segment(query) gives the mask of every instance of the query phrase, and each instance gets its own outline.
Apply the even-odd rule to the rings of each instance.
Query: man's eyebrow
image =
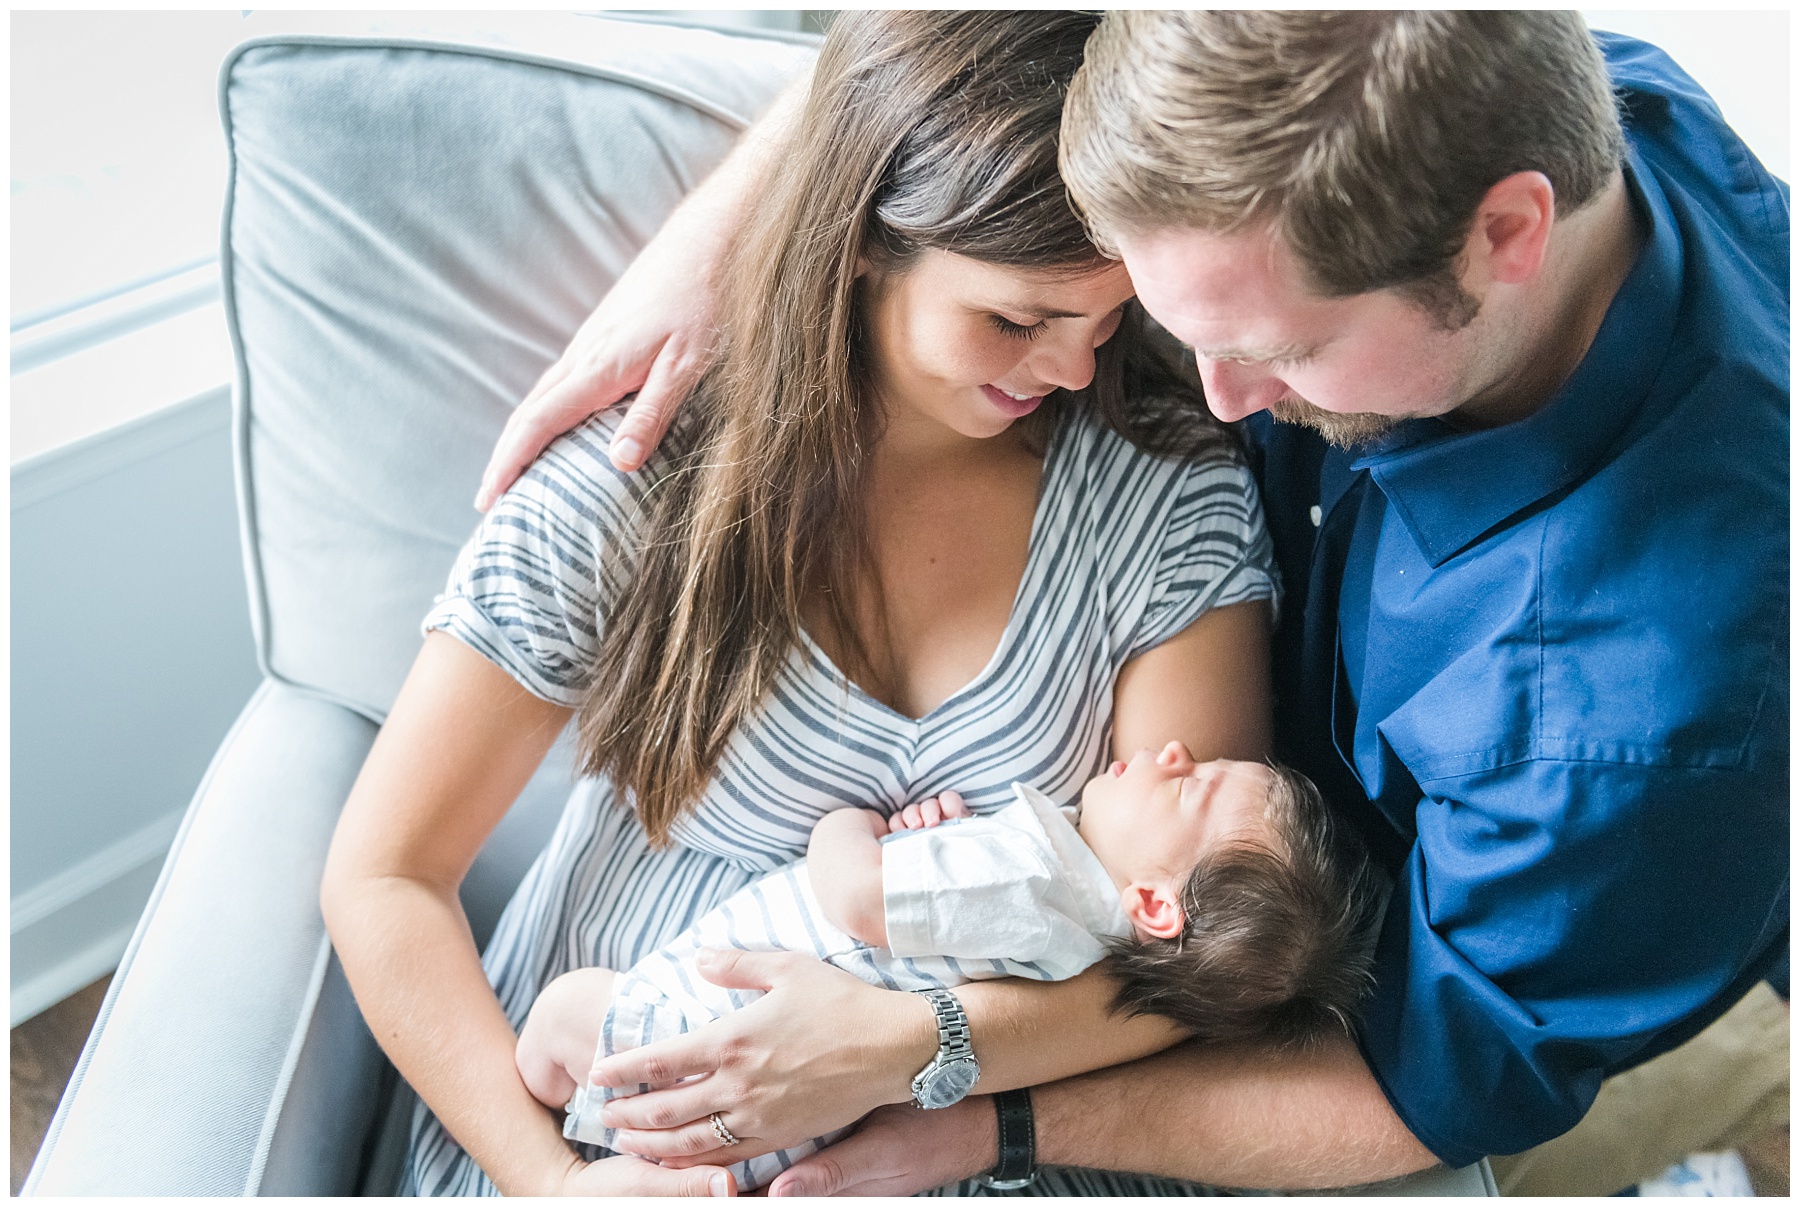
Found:
[[[1209,360],[1263,362],[1305,360],[1313,354],[1314,348],[1298,344],[1275,347],[1254,347],[1211,349],[1195,348],[1196,355]]]

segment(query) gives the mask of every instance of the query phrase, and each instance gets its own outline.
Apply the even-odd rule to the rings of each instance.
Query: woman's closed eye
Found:
[[[993,326],[1003,334],[1019,339],[1034,340],[1040,337],[1047,329],[1047,321],[1041,320],[1031,326],[1014,322],[997,313],[990,313],[988,317]]]

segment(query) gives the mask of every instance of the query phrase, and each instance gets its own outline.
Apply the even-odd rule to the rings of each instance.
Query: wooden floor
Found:
[[[11,1030],[11,1194],[16,1197],[24,1181],[97,1014],[110,980],[110,975]]]
[[[11,1031],[11,1194],[17,1196],[97,1014],[111,977],[106,977]],[[1758,1196],[1786,1197],[1789,1192],[1789,1132],[1785,1126],[1741,1150]]]

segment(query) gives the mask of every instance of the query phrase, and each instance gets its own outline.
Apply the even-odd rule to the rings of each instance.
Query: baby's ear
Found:
[[[1183,912],[1176,896],[1168,885],[1133,882],[1123,890],[1121,902],[1125,914],[1136,930],[1147,936],[1162,939],[1172,939],[1181,935],[1185,922]]]

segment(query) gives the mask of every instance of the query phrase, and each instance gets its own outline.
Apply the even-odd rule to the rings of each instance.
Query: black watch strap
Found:
[[[1029,1090],[1021,1088],[993,1095],[998,1125],[998,1163],[982,1180],[988,1188],[998,1190],[1018,1190],[1030,1185],[1037,1177],[1035,1154],[1035,1126]]]

